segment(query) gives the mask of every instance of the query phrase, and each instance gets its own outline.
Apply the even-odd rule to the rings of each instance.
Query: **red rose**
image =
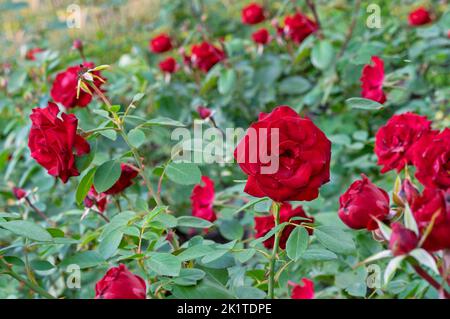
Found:
[[[263,7],[258,4],[254,3],[251,3],[251,4],[247,6],[242,9],[242,22],[245,24],[254,25],[252,24],[257,24],[265,20],[264,10]]]
[[[317,198],[321,186],[329,181],[330,171],[331,143],[324,134],[310,119],[301,117],[292,109],[288,106],[278,106],[270,114],[260,113],[259,120],[251,125],[246,134],[235,149],[234,156],[241,168],[249,176],[244,191],[255,197],[262,197],[267,196],[276,201],[311,200]],[[272,151],[267,153],[265,149]]]
[[[302,285],[289,281],[288,284],[293,287],[291,295],[291,299],[313,299],[314,297],[314,282],[306,278],[303,278],[301,281]]]
[[[430,14],[424,7],[419,7],[419,8],[411,12],[408,17],[408,22],[410,26],[418,26],[426,24],[432,21]]]
[[[159,67],[162,72],[170,73],[174,73],[175,72],[177,68],[177,64],[176,60],[172,57],[169,57],[159,63]]]
[[[381,221],[385,219],[389,213],[389,195],[382,189],[373,184],[365,175],[361,175],[363,179],[354,181],[344,194],[340,196],[339,201],[340,207],[338,213],[341,220],[349,227],[355,229],[361,229],[366,228],[369,230],[374,230],[378,228],[375,218]]]
[[[315,32],[318,28],[317,24],[306,16],[299,12],[291,16],[287,16],[284,21],[284,25],[283,32],[285,36],[286,36],[296,43],[300,43],[307,37],[311,34]]]
[[[96,206],[99,212],[103,213],[105,211],[107,203],[107,195],[103,193],[98,194],[94,187],[95,186],[92,186],[84,200],[84,203],[85,207],[92,208],[90,207]]]
[[[218,48],[207,42],[202,43],[197,45],[192,46],[192,53],[190,59],[190,63],[195,67],[203,71],[203,72],[207,72],[216,64],[225,58],[225,53]]]
[[[34,108],[30,117],[32,124],[29,136],[28,145],[31,152],[31,156],[53,176],[58,177],[65,183],[72,176],[78,176],[79,172],[75,165],[75,156],[80,156],[90,152],[90,147],[87,141],[77,133],[78,120],[75,115],[63,113],[58,118],[59,109],[56,104],[49,102],[47,108]]]
[[[79,73],[84,69],[89,69],[94,68],[94,64],[90,62],[83,62],[82,65],[67,68],[65,71],[58,73],[53,83],[50,94],[54,101],[62,104],[67,108],[73,108],[77,106],[81,107],[85,107],[92,101],[92,95],[80,89],[79,96],[77,99],[77,89]],[[94,78],[94,85],[100,88],[103,83],[101,80]],[[100,72],[92,72],[95,76],[100,76]]]
[[[27,193],[24,189],[16,187],[15,188],[14,186],[12,191],[14,196],[19,200],[25,197],[26,197]]]
[[[389,247],[395,257],[396,256],[407,254],[411,251],[416,248],[419,242],[418,236],[411,230],[406,228],[401,224],[396,222],[396,223],[391,224],[392,232],[389,243]]]
[[[411,151],[412,147],[419,139],[430,131],[431,123],[425,116],[421,116],[408,112],[400,115],[395,115],[387,122],[385,126],[381,127],[376,134],[375,139],[375,147],[374,151],[378,158],[378,165],[383,166],[381,170],[382,173],[395,169],[399,172],[408,164],[412,163],[412,158],[413,152]]]
[[[401,197],[404,202],[411,203],[420,195],[419,190],[413,185],[409,179],[405,179],[402,183],[399,196]]]
[[[421,196],[415,199],[411,206],[412,211],[420,230],[421,234],[429,233],[423,244],[423,248],[430,251],[435,251],[443,249],[450,248],[450,190],[445,191],[437,189],[426,188]]]
[[[122,192],[127,188],[133,184],[133,179],[138,176],[138,171],[134,168],[131,166],[127,164],[121,163],[121,174],[119,178],[116,182],[111,188],[104,192],[104,194],[111,195],[117,194]]]
[[[36,59],[35,54],[40,53],[45,51],[44,49],[40,48],[34,48],[29,50],[28,50],[25,57],[28,60],[34,61]]]
[[[108,270],[104,277],[99,281],[97,283],[95,287],[95,299],[146,299],[146,283],[141,277],[130,272],[124,264],[120,264],[118,267],[114,267]]]
[[[211,222],[215,221],[217,217],[213,209],[213,205],[215,196],[214,183],[211,179],[206,176],[202,176],[202,180],[203,186],[200,184],[195,185],[192,191],[190,199],[191,199],[192,213],[193,216],[207,220]]]
[[[373,66],[369,64],[365,65],[362,70],[362,74],[360,80],[362,89],[361,94],[362,97],[368,99],[378,102],[382,104],[386,101],[386,97],[383,91],[384,71],[384,64],[383,60],[376,56],[372,56],[371,60],[373,64]]]
[[[290,203],[284,202],[280,208],[280,223],[289,222],[291,218],[298,217],[308,218],[307,222],[306,220],[295,220],[291,222],[298,225],[305,223],[314,223],[314,218],[307,216],[301,205],[293,209]],[[275,227],[275,220],[273,215],[268,216],[258,216],[254,218],[255,224],[256,238],[260,238],[264,236],[271,230]],[[290,225],[286,225],[283,229],[282,233],[280,237],[279,246],[281,249],[285,249],[287,240],[288,240],[289,236],[296,226]],[[272,236],[263,242],[265,248],[272,249],[274,245],[274,236]],[[307,230],[310,235],[312,236],[313,230],[309,228]]]
[[[269,41],[270,36],[268,31],[264,28],[262,28],[252,34],[252,38],[255,43],[263,45],[267,44]]]
[[[439,188],[445,190],[450,189],[450,129],[446,128],[441,132],[433,131],[426,135],[415,143],[411,150],[413,164],[416,168],[415,176],[424,186],[432,188]]]
[[[150,48],[153,53],[161,53],[166,52],[172,49],[172,47],[171,38],[166,34],[161,34],[151,39],[150,44]]]
[[[213,112],[209,109],[203,106],[198,106],[197,111],[201,119],[206,119],[210,117],[212,113]]]

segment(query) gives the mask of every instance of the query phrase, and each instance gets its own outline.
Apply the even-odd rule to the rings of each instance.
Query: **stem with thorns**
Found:
[[[271,299],[275,298],[274,297],[275,274],[275,263],[278,251],[278,248],[281,235],[281,231],[279,231],[274,234],[275,238],[272,252],[269,263],[269,268],[268,291],[268,297]],[[280,205],[278,203],[274,202],[273,202],[272,206],[273,214],[275,222],[275,227],[279,226],[280,218],[279,213],[280,209]]]

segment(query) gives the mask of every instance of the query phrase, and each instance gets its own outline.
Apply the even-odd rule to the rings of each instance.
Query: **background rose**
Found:
[[[192,54],[191,55],[190,60],[193,66],[203,71],[203,72],[207,72],[216,64],[225,58],[225,53],[221,50],[210,43],[206,42],[200,43],[202,44],[194,45],[191,50]]]
[[[98,281],[95,287],[95,299],[146,299],[146,285],[144,280],[140,277],[130,272],[124,264],[120,264],[119,266],[109,269],[102,279]]]
[[[385,94],[383,90],[384,74],[384,61],[377,56],[372,56],[371,60],[373,65],[368,64],[364,66],[362,70],[362,74],[360,79],[362,91],[361,92],[361,96],[367,99],[370,99],[383,104],[386,100]]]
[[[172,49],[172,45],[171,38],[166,34],[161,34],[157,36],[150,40],[150,48],[153,53],[163,53],[171,50]]]
[[[409,25],[414,26],[418,26],[426,24],[432,21],[430,14],[424,7],[420,7],[410,13],[408,17],[408,21]]]
[[[290,39],[296,43],[300,43],[307,37],[311,34],[315,32],[318,28],[316,23],[303,14],[298,12],[293,15],[286,17],[284,21],[284,27],[283,31],[286,37]]]
[[[192,214],[193,216],[207,220],[211,222],[215,221],[217,217],[214,211],[213,206],[215,195],[214,186],[214,182],[210,178],[206,176],[202,176],[202,185],[199,184],[194,186],[190,199],[191,199]]]
[[[412,230],[405,228],[402,224],[398,223],[391,224],[392,232],[389,243],[389,247],[391,250],[394,256],[404,255],[408,253],[417,247],[419,240],[418,236]]]
[[[252,25],[253,24],[257,24],[263,21],[265,18],[263,7],[256,3],[252,3],[242,9],[242,21],[244,24],[248,24]]]

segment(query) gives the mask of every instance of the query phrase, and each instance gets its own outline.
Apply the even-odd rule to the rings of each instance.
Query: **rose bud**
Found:
[[[399,172],[408,164],[412,164],[412,157],[415,152],[411,151],[414,144],[430,131],[431,123],[425,116],[420,116],[410,112],[392,116],[387,123],[378,130],[375,137],[375,146],[374,151],[378,158],[378,165],[383,166],[380,173],[385,173],[394,169]]]
[[[314,218],[307,216],[301,205],[293,209],[292,206],[288,202],[284,202],[280,208],[280,223],[292,221],[290,222],[294,224],[300,225],[304,223],[314,223]],[[275,220],[273,215],[268,216],[258,216],[254,218],[255,224],[255,230],[256,232],[255,237],[258,238],[264,237],[267,233],[275,227]],[[279,246],[281,249],[285,249],[287,241],[291,233],[296,226],[292,225],[288,225],[283,228],[282,233],[280,237]],[[272,249],[274,245],[274,236],[272,236],[263,242],[264,246],[268,249]],[[295,217],[301,217],[307,220],[290,220]],[[310,236],[314,232],[310,227],[307,230]]]
[[[95,299],[146,299],[146,283],[141,277],[130,272],[124,264],[118,265],[120,266],[109,269],[102,279],[98,281],[95,287]]]
[[[242,23],[250,25],[257,24],[265,20],[264,10],[263,7],[256,3],[252,3],[242,9]]]
[[[210,117],[212,113],[212,111],[206,107],[202,106],[198,106],[197,108],[197,112],[201,119],[206,119]]]
[[[284,21],[284,27],[283,32],[286,37],[290,39],[297,44],[301,43],[304,39],[313,33],[317,31],[318,25],[313,21],[306,16],[299,12],[291,16],[287,16]]]
[[[211,44],[207,42],[203,42],[200,44],[192,46],[191,53],[190,62],[192,66],[206,73],[216,64],[221,61],[225,59],[225,52]]]
[[[405,179],[402,183],[399,195],[403,202],[406,202],[411,206],[416,198],[420,195],[419,190],[413,185],[409,179]]]
[[[28,145],[31,152],[31,157],[47,170],[48,174],[60,178],[65,184],[71,176],[78,176],[79,172],[76,166],[75,157],[81,156],[90,152],[90,145],[82,136],[77,134],[78,120],[74,114],[61,113],[59,116],[60,110],[56,104],[49,102],[47,108],[34,108],[30,117],[32,124],[31,129],[29,134]]]
[[[14,196],[19,200],[20,200],[25,197],[26,197],[27,193],[24,189],[16,187],[15,188],[14,186],[12,191]]]
[[[362,70],[362,74],[360,79],[361,85],[361,97],[372,100],[382,104],[386,101],[386,97],[383,90],[384,74],[384,61],[376,56],[372,56],[371,60],[373,65],[368,64],[364,66]]]
[[[340,207],[338,213],[341,220],[349,227],[355,229],[363,229],[374,230],[378,228],[378,225],[375,218],[381,221],[387,217],[389,213],[389,197],[385,190],[378,187],[369,180],[366,176],[362,174],[362,179],[354,181],[344,194],[340,196],[339,201]]]
[[[168,51],[172,49],[172,45],[171,38],[166,34],[164,33],[157,36],[150,40],[150,50],[154,53],[163,53]]]
[[[262,28],[252,34],[252,38],[254,42],[258,44],[263,45],[267,44],[269,42],[270,38],[269,32],[264,28]]]
[[[75,49],[81,51],[83,50],[83,44],[81,40],[79,39],[75,39],[73,42],[72,46],[74,50]]]
[[[162,72],[171,74],[175,72],[177,68],[177,64],[176,60],[172,57],[169,57],[159,63],[159,67]]]
[[[390,239],[389,243],[389,247],[395,257],[396,256],[407,254],[411,251],[417,247],[419,240],[417,235],[411,230],[406,228],[401,224],[396,222],[396,223],[391,224],[392,233]]]
[[[91,187],[87,195],[84,200],[84,206],[90,208],[94,206],[98,209],[98,211],[102,213],[105,211],[107,203],[107,196],[103,193],[98,194],[93,185]]]
[[[411,12],[408,17],[408,22],[410,26],[418,26],[430,23],[432,20],[430,16],[430,13],[423,7],[419,7],[419,8]]]
[[[195,185],[192,191],[190,199],[191,199],[192,214],[193,216],[207,220],[211,222],[215,221],[217,218],[216,214],[213,208],[213,206],[215,195],[214,182],[210,178],[206,176],[202,176],[201,180],[203,184],[203,186],[200,184]]]
[[[314,297],[314,282],[306,278],[301,279],[301,284],[298,284],[291,281],[288,281],[288,285],[292,286],[293,288],[291,294],[291,299],[313,299]]]
[[[46,51],[44,49],[40,48],[35,48],[28,50],[25,57],[28,60],[33,61],[37,60],[36,59],[35,53],[36,54]]]
[[[110,195],[114,195],[122,192],[127,188],[132,185],[133,185],[133,179],[138,176],[138,171],[134,168],[131,166],[127,164],[121,163],[121,174],[119,178],[113,186],[104,192],[104,194]]]

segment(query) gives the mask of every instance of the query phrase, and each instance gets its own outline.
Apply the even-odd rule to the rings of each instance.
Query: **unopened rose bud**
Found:
[[[411,206],[415,200],[420,194],[418,189],[414,186],[409,179],[405,179],[402,183],[401,189],[399,195],[405,202],[405,199],[410,206]]]
[[[209,109],[203,106],[198,106],[197,111],[201,119],[206,119],[210,117],[212,113],[213,112]]]
[[[79,50],[79,51],[83,50],[83,44],[81,40],[79,39],[75,39],[73,42],[73,46],[72,44],[73,49]]]
[[[16,187],[15,188],[14,186],[12,191],[15,197],[19,200],[20,200],[25,197],[26,197],[27,192],[24,189]]]
[[[419,241],[418,237],[412,230],[405,228],[402,224],[398,223],[394,223],[390,226],[392,226],[392,232],[391,237],[389,242],[389,246],[394,256],[397,256],[406,254],[417,247]]]

